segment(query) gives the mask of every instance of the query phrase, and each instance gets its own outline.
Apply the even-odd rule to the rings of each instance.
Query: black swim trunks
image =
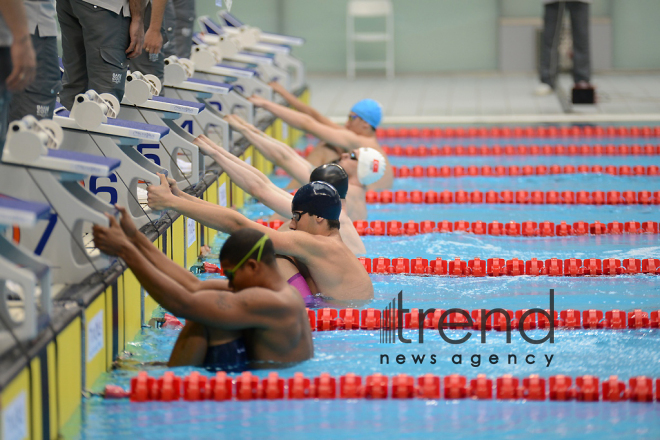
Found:
[[[203,365],[207,370],[212,371],[239,372],[244,371],[248,369],[248,360],[245,345],[242,337],[235,340],[221,345],[209,346],[207,350]]]

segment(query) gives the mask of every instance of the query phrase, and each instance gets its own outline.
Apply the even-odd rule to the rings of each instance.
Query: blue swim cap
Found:
[[[331,185],[325,182],[316,181],[306,184],[297,190],[293,198],[291,208],[292,212],[303,212],[329,220],[338,220],[341,212],[341,201],[337,190]]]
[[[371,99],[363,99],[355,104],[352,108],[351,111],[370,125],[374,129],[378,127],[382,119],[382,108],[380,104],[376,101]]]

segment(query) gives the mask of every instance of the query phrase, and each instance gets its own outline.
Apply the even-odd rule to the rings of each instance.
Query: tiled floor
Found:
[[[529,74],[509,74],[486,73],[482,74],[463,74],[436,76],[402,75],[390,82],[381,76],[362,76],[352,82],[341,76],[310,75],[308,81],[312,94],[312,105],[325,114],[343,121],[351,107],[358,99],[369,98],[378,100],[384,107],[385,122],[400,123],[417,121],[444,122],[478,120],[495,122],[516,119],[537,120],[547,120],[557,117],[561,119],[629,119],[635,117],[646,120],[660,120],[660,73],[626,74],[613,73],[596,75],[593,81],[597,88],[598,103],[594,105],[574,106],[565,113],[556,94],[539,97],[533,93],[537,83],[536,75]],[[572,85],[571,78],[566,74],[559,79],[560,87],[568,94]]]

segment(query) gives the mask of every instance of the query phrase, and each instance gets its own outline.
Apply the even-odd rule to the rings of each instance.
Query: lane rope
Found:
[[[220,402],[225,401],[277,400],[288,399],[439,399],[519,400],[538,401],[620,402],[627,401],[648,403],[660,400],[660,380],[642,376],[631,377],[626,384],[615,375],[601,381],[596,375],[582,375],[574,378],[564,375],[555,375],[545,378],[535,374],[521,379],[507,374],[492,380],[482,373],[470,380],[464,375],[453,374],[442,377],[437,375],[427,374],[416,377],[406,374],[400,374],[390,377],[379,373],[363,376],[349,373],[336,378],[325,372],[315,377],[305,377],[303,373],[297,371],[291,378],[283,378],[276,372],[271,372],[263,379],[247,371],[232,378],[225,372],[218,372],[210,378],[196,372],[182,378],[169,371],[159,378],[150,377],[146,371],[142,371],[131,380],[131,388],[127,391],[115,385],[106,385],[104,398],[129,398],[131,402],[159,401],[163,402],[182,401],[192,402],[208,400]]]
[[[541,237],[566,236],[641,234],[659,234],[658,223],[649,221],[640,223],[635,221],[605,223],[597,221],[590,223],[581,221],[570,223],[563,221],[556,224],[548,221],[540,222],[527,221],[502,223],[497,221],[487,223],[483,221],[470,222],[466,221],[458,221],[452,222],[447,220],[436,222],[428,220],[419,222],[411,221],[403,222],[395,220],[387,221],[374,220],[376,221],[357,220],[352,223],[360,236],[412,236],[420,234],[461,232],[479,235]],[[279,227],[277,223],[270,222]]]
[[[432,190],[424,192],[417,190],[409,191],[399,190],[394,192],[387,190],[378,192],[369,189],[366,193],[366,203],[371,204],[379,203],[384,204],[404,204],[408,203],[419,204],[448,204],[452,203],[461,204],[536,204],[540,205],[551,204],[602,205],[660,205],[660,191],[592,191],[528,191],[522,190],[484,191],[477,190],[469,192],[461,190],[453,192],[448,190],[437,192]]]

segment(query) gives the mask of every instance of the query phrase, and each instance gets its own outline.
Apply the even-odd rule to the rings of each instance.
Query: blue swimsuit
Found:
[[[207,370],[212,371],[239,372],[247,370],[249,363],[243,338],[239,338],[235,340],[221,345],[209,346],[207,350],[203,365]]]

